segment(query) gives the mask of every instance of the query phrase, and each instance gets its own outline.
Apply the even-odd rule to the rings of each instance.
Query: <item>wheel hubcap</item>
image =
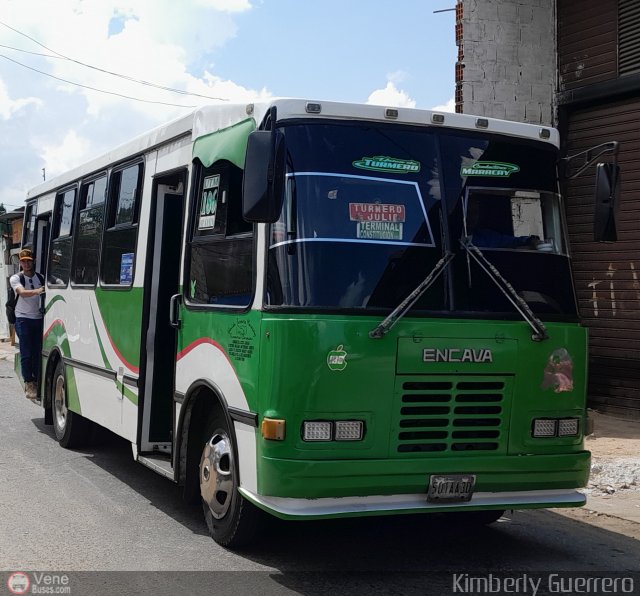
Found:
[[[66,425],[67,414],[66,399],[65,382],[63,376],[59,376],[56,380],[54,394],[54,413],[57,427],[63,431]]]
[[[234,468],[230,440],[224,432],[218,431],[206,444],[203,451],[200,464],[200,490],[202,498],[209,508],[213,517],[220,520],[227,512],[231,502],[234,484],[233,472]]]

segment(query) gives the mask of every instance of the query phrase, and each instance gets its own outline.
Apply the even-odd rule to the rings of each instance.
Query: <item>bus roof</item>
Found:
[[[301,99],[276,98],[267,101],[245,104],[213,104],[199,108],[186,115],[155,128],[123,144],[104,154],[35,187],[27,192],[27,200],[31,199],[63,186],[83,177],[99,172],[111,165],[142,154],[146,151],[191,133],[193,140],[251,118],[258,124],[271,107],[276,107],[278,121],[297,119],[335,119],[388,122],[466,130],[473,130],[546,142],[559,147],[558,131],[550,127],[468,115],[411,108],[392,108],[383,106],[325,101],[312,101]]]

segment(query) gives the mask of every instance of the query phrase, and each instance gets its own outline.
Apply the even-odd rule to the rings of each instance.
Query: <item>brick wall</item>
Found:
[[[555,0],[458,0],[457,13],[456,40],[458,44],[457,85],[457,111],[504,119],[548,125],[554,124],[554,98],[556,74],[555,31]]]

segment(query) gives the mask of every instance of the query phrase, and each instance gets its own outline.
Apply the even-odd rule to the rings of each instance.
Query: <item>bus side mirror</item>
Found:
[[[594,222],[594,241],[617,241],[616,217],[617,207],[619,199],[619,188],[620,168],[617,164],[601,163],[596,165],[595,203]]]
[[[251,133],[248,138],[243,181],[243,215],[245,220],[256,223],[274,223],[279,217],[282,205],[285,172],[284,155],[284,135],[278,130],[269,131],[259,130]]]

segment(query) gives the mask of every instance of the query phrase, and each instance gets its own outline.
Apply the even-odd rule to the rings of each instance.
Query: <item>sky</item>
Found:
[[[455,13],[434,11],[454,8],[455,0],[167,0],[0,0],[0,201],[9,210],[22,206],[28,189],[105,152],[154,127],[188,113],[200,105],[224,102],[246,102],[273,97],[294,97],[454,111]]]

